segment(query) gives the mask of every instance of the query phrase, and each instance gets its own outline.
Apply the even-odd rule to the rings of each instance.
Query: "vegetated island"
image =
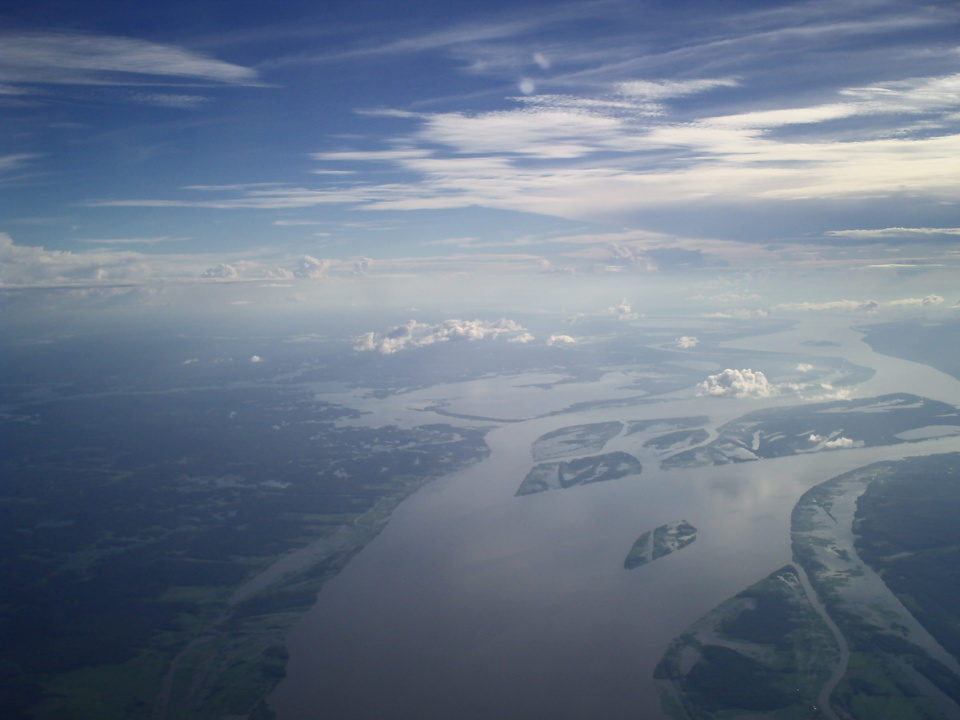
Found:
[[[635,456],[620,451],[599,455],[591,456],[565,461],[538,464],[527,474],[516,493],[517,496],[533,494],[553,489],[563,489],[580,485],[617,479],[631,475],[639,475],[642,471],[642,465]]]
[[[709,439],[709,433],[705,430],[701,428],[693,430],[680,430],[676,431],[652,438],[644,442],[643,446],[651,448],[662,454],[684,449],[692,446],[701,444]]]
[[[623,425],[616,421],[563,427],[547,433],[538,438],[533,444],[531,450],[534,460],[545,460],[550,458],[580,454],[586,452],[596,452],[602,450],[607,441],[618,435],[623,430]]]
[[[749,413],[720,427],[717,438],[709,444],[667,457],[661,465],[665,469],[745,462],[805,453],[840,450],[853,447],[889,445],[925,439],[923,433],[911,438],[910,432],[925,428],[936,428],[936,434],[960,434],[960,413],[953,405],[905,393],[877,397],[762,410]]]
[[[705,425],[709,422],[709,416],[691,416],[689,417],[681,417],[675,418],[632,421],[628,423],[625,437],[640,432],[652,431],[685,430],[695,428],[699,428]]]
[[[682,549],[688,546],[696,540],[698,529],[686,521],[682,520],[669,523],[658,527],[654,530],[645,532],[634,542],[624,562],[624,568],[629,570],[643,565]]]

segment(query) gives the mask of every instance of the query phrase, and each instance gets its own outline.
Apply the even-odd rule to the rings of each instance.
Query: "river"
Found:
[[[862,465],[914,455],[960,450],[960,437],[942,437],[890,447],[858,448],[742,464],[662,472],[639,436],[619,437],[605,448],[637,454],[645,466],[641,476],[519,497],[514,494],[531,465],[530,443],[550,429],[591,422],[710,415],[711,429],[754,409],[800,402],[795,395],[755,400],[704,399],[690,391],[669,396],[663,403],[583,411],[500,425],[487,434],[492,453],[485,461],[423,487],[396,509],[386,529],[326,585],[288,639],[288,675],[269,701],[281,720],[404,718],[529,720],[535,718],[662,718],[652,672],[670,641],[713,607],[790,561],[790,512],[801,495],[813,485]],[[787,332],[730,343],[735,348],[842,357],[877,370],[875,377],[854,389],[857,398],[892,392],[911,392],[960,405],[960,382],[929,367],[873,353],[847,323],[838,319],[803,324]],[[500,377],[486,393],[480,380],[463,389],[474,399],[457,404],[454,387],[442,389],[451,411],[501,417],[527,417],[578,402],[617,396],[616,382],[570,384],[555,399],[542,390],[526,411]],[[682,518],[699,528],[697,541],[684,550],[632,571],[623,570],[623,559],[640,533]],[[399,401],[422,410],[429,397],[392,398],[385,412],[400,416]],[[803,346],[810,339],[835,341],[836,347]],[[436,421],[430,413],[416,412],[416,424]]]

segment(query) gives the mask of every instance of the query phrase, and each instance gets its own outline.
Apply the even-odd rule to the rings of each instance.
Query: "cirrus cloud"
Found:
[[[232,84],[256,84],[258,75],[255,70],[219,60],[180,47],[126,37],[58,32],[7,32],[0,36],[0,82],[8,83],[91,84],[141,84],[146,76],[160,76]]]

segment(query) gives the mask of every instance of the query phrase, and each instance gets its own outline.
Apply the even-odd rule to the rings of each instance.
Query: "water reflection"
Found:
[[[669,642],[711,608],[790,561],[789,514],[800,496],[815,484],[868,463],[911,455],[960,450],[960,437],[944,437],[901,446],[856,449],[743,464],[659,472],[656,456],[637,439],[620,437],[605,449],[635,453],[645,466],[642,475],[517,498],[514,493],[531,466],[530,444],[544,433],[566,425],[710,414],[712,428],[759,407],[797,403],[797,398],[780,397],[751,403],[704,400],[688,391],[662,404],[585,411],[502,426],[488,434],[492,455],[482,463],[425,487],[398,508],[386,530],[321,591],[318,601],[290,636],[288,676],[270,701],[281,720],[300,720],[319,716],[343,718],[503,718],[661,718],[652,672]],[[856,390],[858,397],[900,390],[960,402],[960,384],[937,371],[872,353],[855,332],[834,326],[827,334],[842,346],[819,350],[878,369],[877,376]],[[629,572],[623,569],[623,558],[641,532],[683,518],[699,528],[698,540],[683,551]],[[539,412],[616,393],[613,382],[567,385],[551,409],[543,398],[529,406]],[[469,386],[472,397],[483,397],[482,412],[510,417],[510,382],[500,377],[496,391]],[[801,327],[788,333],[738,344],[760,350],[812,350],[800,344],[811,337],[811,329]],[[391,399],[391,415],[429,397],[453,398],[452,385],[440,392]]]

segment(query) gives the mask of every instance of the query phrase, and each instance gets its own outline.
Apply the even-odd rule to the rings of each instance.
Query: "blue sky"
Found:
[[[702,267],[752,268],[940,265],[955,269],[960,226],[960,7],[954,2],[851,1],[766,3],[556,2],[53,2],[8,3],[0,21],[0,100],[3,104],[1,281],[5,286],[245,280],[282,280],[444,274],[659,272]]]

